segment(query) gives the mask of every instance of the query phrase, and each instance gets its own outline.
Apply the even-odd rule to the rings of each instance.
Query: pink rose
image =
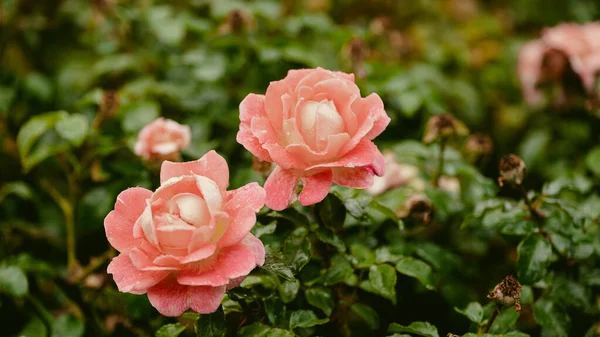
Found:
[[[229,179],[229,171],[226,161],[214,151],[210,151],[197,161],[182,163],[164,161],[160,173],[161,185],[155,192],[139,187],[127,189],[118,196],[115,209],[106,216],[104,223],[108,242],[121,253],[112,260],[108,267],[108,273],[112,274],[120,291],[136,294],[147,294],[151,304],[164,316],[179,316],[189,308],[201,314],[214,312],[220,304],[226,290],[238,285],[250,271],[264,263],[265,253],[263,244],[249,232],[256,222],[256,213],[264,204],[265,192],[257,183],[251,183],[233,191],[226,191]]]
[[[189,126],[180,124],[170,119],[158,118],[144,127],[140,132],[136,143],[134,149],[135,154],[148,160],[155,159],[168,159],[178,155],[181,150],[189,146],[191,139],[191,131]]]
[[[384,193],[384,192],[394,188],[410,184],[418,179],[419,171],[417,167],[410,165],[398,163],[396,160],[396,155],[392,152],[388,152],[384,154],[385,162],[385,174],[380,177],[375,177],[372,185],[366,189],[366,192],[375,196]]]
[[[298,179],[302,181],[303,189],[298,198],[302,205],[314,204],[324,199],[333,183],[353,188],[366,188],[372,185],[374,175],[382,176],[385,168],[384,158],[372,140],[386,128],[390,121],[385,111],[381,98],[376,93],[362,98],[352,75],[318,68],[314,69],[290,70],[283,80],[271,82],[265,95],[249,94],[240,104],[240,128],[236,140],[261,160],[272,162],[277,165],[265,183],[267,206],[275,210],[285,209],[295,200]]]

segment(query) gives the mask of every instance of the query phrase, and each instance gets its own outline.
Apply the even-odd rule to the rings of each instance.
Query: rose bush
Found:
[[[237,286],[252,269],[264,263],[265,253],[263,244],[249,232],[256,222],[256,213],[264,204],[265,194],[263,189],[254,182],[235,190],[226,191],[229,181],[228,166],[224,159],[212,150],[197,161],[182,163],[164,161],[160,173],[161,186],[155,192],[139,187],[128,189],[119,194],[114,210],[108,214],[104,222],[107,237],[111,245],[121,253],[108,265],[108,273],[112,274],[120,291],[138,294],[147,293],[151,304],[162,314],[168,316],[179,316],[189,308],[200,313],[213,313],[220,304],[226,289]]]
[[[265,183],[267,206],[275,210],[285,209],[295,200],[298,180],[302,181],[303,189],[299,196],[301,205],[312,205],[324,199],[333,183],[352,188],[366,188],[372,185],[374,175],[381,176],[385,170],[384,158],[372,141],[386,128],[390,121],[385,111],[381,98],[374,93],[362,99],[358,86],[354,82],[354,75],[319,68],[313,69],[290,70],[283,80],[271,82],[264,95],[250,94],[240,103],[240,127],[236,140],[261,160],[277,164]]]
[[[189,126],[180,124],[170,119],[158,118],[144,127],[140,132],[136,143],[134,147],[134,152],[147,160],[156,159],[171,159],[179,154],[179,152],[190,144],[191,140],[191,131]]]

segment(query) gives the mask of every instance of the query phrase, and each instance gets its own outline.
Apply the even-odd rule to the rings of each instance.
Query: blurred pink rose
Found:
[[[191,139],[191,131],[189,126],[180,124],[170,119],[158,118],[144,127],[140,132],[134,148],[135,154],[148,160],[155,159],[173,159],[173,156],[178,155],[181,150],[189,146]]]
[[[534,105],[541,102],[542,96],[537,88],[539,84],[555,80],[564,75],[568,66],[578,75],[585,90],[589,93],[594,91],[600,66],[600,22],[592,22],[586,24],[564,23],[554,27],[544,29],[540,39],[528,42],[523,45],[519,54],[518,63],[518,74],[523,90],[524,97],[528,103]]]
[[[264,263],[265,253],[263,244],[249,232],[256,222],[256,213],[264,204],[265,192],[257,183],[251,183],[233,191],[226,191],[229,179],[229,171],[226,161],[214,151],[210,151],[199,160],[185,163],[163,162],[160,175],[161,185],[155,192],[139,187],[127,189],[118,196],[115,209],[108,214],[104,222],[107,239],[120,254],[112,260],[108,267],[120,291],[136,294],[147,294],[151,304],[164,316],[179,316],[189,308],[201,314],[214,312],[220,304],[226,289],[238,286],[251,270]]]
[[[374,93],[362,99],[353,75],[318,68],[314,69],[290,70],[283,80],[271,82],[265,95],[249,94],[240,104],[240,128],[236,140],[262,161],[273,162],[277,165],[265,183],[267,206],[275,210],[285,209],[295,200],[298,180],[302,181],[303,189],[298,198],[302,205],[315,204],[324,199],[333,183],[353,188],[366,188],[372,185],[374,175],[383,176],[385,166],[383,157],[372,140],[386,128],[390,121],[379,96]]]
[[[378,195],[388,190],[402,186],[407,185],[419,176],[419,171],[417,167],[410,165],[397,163],[395,157],[397,156],[392,152],[388,152],[384,154],[385,162],[385,174],[380,177],[374,177],[374,181],[372,185],[366,189],[366,192],[372,195]]]

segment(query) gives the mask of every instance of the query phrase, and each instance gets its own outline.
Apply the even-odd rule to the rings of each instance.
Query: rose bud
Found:
[[[189,146],[191,139],[191,130],[189,126],[180,124],[170,119],[158,118],[144,127],[140,132],[136,143],[134,147],[134,152],[147,160],[160,160],[169,159],[173,160],[178,158],[181,150]]]
[[[414,222],[416,224],[421,224],[426,225],[430,223],[432,219],[433,211],[433,206],[431,202],[427,196],[421,193],[419,193],[414,195],[407,199],[404,203],[396,212],[397,216],[400,218]]]
[[[428,121],[425,130],[423,142],[430,143],[439,140],[447,140],[459,136],[464,136],[468,134],[468,129],[463,123],[450,114],[440,114],[432,116]]]
[[[515,305],[515,311],[520,311],[521,309],[520,301],[521,293],[522,286],[514,276],[510,275],[506,277],[498,284],[495,287],[487,296],[487,297],[491,299],[495,299],[497,303],[503,306],[510,306]]]
[[[513,154],[509,154],[503,156],[500,161],[499,167],[500,175],[498,182],[501,187],[505,183],[509,183],[513,185],[521,185],[523,181],[526,172],[526,168],[525,164],[519,156]]]

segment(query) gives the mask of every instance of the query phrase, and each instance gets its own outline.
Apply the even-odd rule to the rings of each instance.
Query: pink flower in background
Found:
[[[160,172],[161,186],[154,192],[138,187],[125,190],[118,197],[114,210],[107,215],[104,222],[108,242],[121,253],[112,260],[108,267],[108,273],[112,274],[120,291],[136,294],[147,294],[151,304],[164,316],[179,316],[189,308],[201,314],[214,312],[220,304],[226,289],[238,286],[251,270],[264,263],[265,253],[262,242],[249,233],[256,221],[256,213],[264,204],[265,192],[257,183],[251,183],[232,191],[226,191],[229,181],[229,171],[226,161],[214,151],[210,151],[197,161],[181,163],[164,161]]]
[[[144,127],[140,132],[134,148],[135,154],[148,160],[155,159],[171,159],[178,155],[181,150],[189,146],[191,139],[191,131],[189,126],[180,124],[170,119],[158,118]]]
[[[372,185],[374,175],[382,176],[385,169],[384,158],[372,140],[386,128],[390,121],[385,111],[381,98],[376,93],[362,98],[352,75],[319,68],[313,69],[290,70],[283,80],[271,82],[265,95],[249,94],[240,104],[240,128],[236,140],[261,160],[277,164],[265,183],[267,206],[275,210],[285,209],[295,200],[298,180],[302,182],[303,189],[298,198],[302,205],[314,204],[324,199],[333,183],[353,188],[366,188]]]
[[[518,59],[518,74],[526,101],[531,105],[539,104],[542,100],[542,96],[537,87],[540,84],[560,79],[566,73],[568,66],[580,78],[583,88],[589,93],[594,91],[597,78],[600,67],[600,22],[592,22],[583,25],[568,23],[561,24],[555,27],[544,29],[540,39],[527,42],[521,48]]]
[[[397,162],[395,153],[391,152],[384,153],[385,163],[385,174],[380,177],[374,177],[374,181],[372,185],[366,189],[366,192],[372,195],[378,195],[388,190],[398,187],[410,184],[414,180],[418,178],[419,172],[418,168],[412,165],[402,164]]]

